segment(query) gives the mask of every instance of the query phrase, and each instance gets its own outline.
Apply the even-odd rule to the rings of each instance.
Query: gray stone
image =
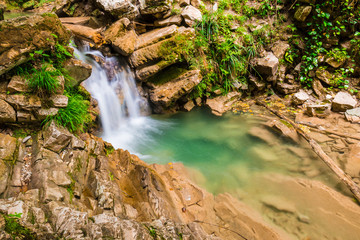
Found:
[[[0,100],[0,122],[15,122],[16,120],[16,113],[12,106],[8,104],[8,103],[1,99]]]
[[[350,122],[355,123],[360,123],[360,107],[357,108],[346,110],[345,115],[346,119]]]
[[[119,17],[126,16],[131,17],[135,17],[136,15],[137,9],[136,7],[131,1],[127,0],[95,0],[98,5],[104,10],[110,13],[114,16]]]
[[[310,98],[308,94],[302,90],[300,90],[300,91],[294,94],[292,100],[293,104],[297,105],[301,105],[302,104]]]
[[[279,61],[277,57],[271,52],[266,52],[264,57],[262,58],[256,58],[252,60],[252,64],[253,66],[259,74],[267,76],[274,76],[278,69]]]
[[[332,102],[332,111],[339,112],[344,112],[349,109],[355,108],[356,104],[357,106],[357,101],[347,92],[340,92],[336,94],[333,101]]]
[[[311,12],[312,8],[311,6],[300,6],[296,11],[294,15],[295,19],[302,22],[305,21],[308,16]]]
[[[43,131],[44,143],[44,147],[49,149],[55,152],[59,152],[69,144],[73,136],[72,135],[68,130],[63,127],[59,126],[56,125],[54,121],[52,121],[48,127],[46,127],[44,133]]]
[[[184,19],[187,26],[192,27],[197,21],[201,21],[202,19],[202,15],[200,10],[190,5],[185,7],[181,14]]]

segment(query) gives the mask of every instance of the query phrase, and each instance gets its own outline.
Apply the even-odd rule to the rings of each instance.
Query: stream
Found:
[[[179,113],[171,115],[148,115],[149,107],[139,93],[132,73],[126,64],[122,64],[120,69],[113,71],[113,66],[119,65],[117,59],[104,57],[99,51],[91,51],[88,47],[81,51],[75,49],[75,55],[80,59],[93,65],[92,77],[85,81],[85,86],[99,103],[101,120],[103,130],[101,137],[112,144],[116,148],[126,149],[148,163],[169,164],[176,162],[182,163],[187,167],[194,182],[213,194],[229,193],[253,208],[262,215],[264,219],[276,228],[279,228],[288,233],[291,239],[360,239],[352,234],[360,231],[359,209],[351,200],[348,193],[329,170],[305,144],[297,144],[266,127],[264,119],[256,115],[228,113],[222,117],[213,116],[207,108],[197,108],[188,113]],[[91,55],[101,59],[102,64],[94,60]]]

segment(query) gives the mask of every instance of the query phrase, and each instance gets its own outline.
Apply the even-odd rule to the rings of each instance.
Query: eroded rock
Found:
[[[184,19],[185,22],[187,26],[191,27],[197,22],[202,20],[202,15],[200,10],[190,5],[188,6],[186,6],[182,12],[181,15]]]
[[[0,100],[0,122],[15,122],[16,120],[16,113],[13,107],[5,101],[1,99]]]
[[[69,144],[72,138],[72,134],[69,133],[64,127],[58,126],[56,124],[53,120],[48,127],[47,127],[43,133],[44,141],[44,147],[45,147],[55,152],[59,152],[61,150]]]
[[[70,77],[70,82],[67,83],[72,87],[81,85],[81,82],[89,78],[92,72],[92,66],[81,61],[76,59],[71,58],[64,63],[64,68],[67,72]]]
[[[278,68],[279,62],[278,58],[271,52],[266,52],[265,56],[262,58],[256,58],[252,60],[252,64],[258,73],[264,75],[268,76],[272,76],[276,73]]]

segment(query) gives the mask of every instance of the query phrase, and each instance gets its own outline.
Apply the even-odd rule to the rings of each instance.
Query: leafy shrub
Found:
[[[44,125],[52,120],[53,120],[58,124],[65,127],[72,132],[80,131],[84,131],[87,125],[91,120],[90,115],[88,110],[89,106],[89,102],[81,95],[75,90],[72,90],[65,93],[68,98],[68,103],[67,107],[59,109],[58,113],[54,116],[48,116],[44,121]]]

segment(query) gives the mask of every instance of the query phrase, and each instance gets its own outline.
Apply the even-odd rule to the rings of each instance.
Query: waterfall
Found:
[[[79,59],[87,63],[92,65],[92,73],[90,77],[84,81],[84,86],[97,101],[100,111],[100,116],[103,132],[101,136],[104,140],[109,142],[116,148],[121,148],[140,155],[139,149],[144,145],[148,144],[151,139],[149,133],[161,133],[160,128],[163,123],[146,116],[149,111],[147,104],[139,94],[133,74],[125,61],[119,63],[118,59],[114,57],[104,57],[101,52],[92,50],[86,45],[82,51],[74,48],[74,55]],[[102,64],[100,64],[93,58],[98,58]],[[94,57],[89,57],[90,54]]]

